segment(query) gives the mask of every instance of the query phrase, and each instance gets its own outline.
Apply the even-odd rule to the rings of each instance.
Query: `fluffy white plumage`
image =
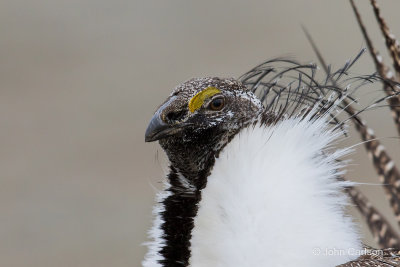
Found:
[[[271,127],[257,125],[244,129],[225,147],[216,161],[206,187],[202,192],[202,197],[192,233],[190,267],[243,266],[295,266],[320,267],[335,266],[358,258],[354,253],[362,248],[357,229],[350,218],[344,213],[344,208],[347,203],[347,198],[342,190],[346,183],[336,180],[344,164],[336,160],[350,151],[331,149],[334,144],[342,133],[330,130],[325,117],[313,121],[294,119],[286,119]],[[324,255],[327,252],[336,255]]]
[[[165,211],[165,207],[161,204],[163,200],[167,198],[171,193],[167,189],[171,186],[166,180],[164,183],[164,190],[158,193],[156,199],[157,205],[155,205],[153,209],[153,213],[154,219],[152,228],[149,230],[148,234],[151,239],[151,241],[144,243],[148,247],[148,251],[142,263],[142,267],[154,267],[161,266],[158,261],[162,260],[162,256],[158,252],[165,244],[164,238],[162,237],[163,233],[161,226],[164,222],[161,216],[161,212]]]

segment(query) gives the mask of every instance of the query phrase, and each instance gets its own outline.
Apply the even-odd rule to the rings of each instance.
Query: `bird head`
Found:
[[[175,161],[171,157],[181,157],[183,161],[191,161],[191,156],[194,161],[199,158],[205,158],[201,155],[208,151],[219,151],[230,139],[236,132],[256,118],[262,111],[263,107],[259,99],[239,81],[231,78],[226,79],[216,78],[195,78],[183,83],[174,89],[172,93],[160,107],[156,111],[149,124],[145,134],[145,142],[158,141],[168,155],[171,155],[170,160]]]
[[[167,99],[157,110],[151,120],[146,131],[145,138],[146,143],[158,140],[164,142],[170,139],[179,139],[183,142],[189,142],[198,137],[211,130],[221,133],[231,131],[238,128],[250,121],[258,114],[262,111],[262,105],[256,96],[238,81],[231,78],[227,79],[213,78],[195,78],[183,83],[174,89],[170,96]]]

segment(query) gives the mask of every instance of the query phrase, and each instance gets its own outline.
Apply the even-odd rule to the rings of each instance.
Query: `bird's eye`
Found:
[[[224,107],[225,101],[223,97],[218,97],[214,99],[213,99],[209,105],[209,109],[214,111],[218,111],[222,109]]]

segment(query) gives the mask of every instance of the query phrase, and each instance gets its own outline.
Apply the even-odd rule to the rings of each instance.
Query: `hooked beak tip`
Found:
[[[170,129],[170,125],[164,122],[160,117],[158,113],[156,113],[152,118],[149,124],[145,133],[145,142],[151,142],[156,141],[166,136],[165,131],[169,129]]]

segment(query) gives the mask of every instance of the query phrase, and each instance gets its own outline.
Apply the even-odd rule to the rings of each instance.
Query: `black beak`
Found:
[[[171,125],[170,125],[166,123],[162,120],[159,112],[156,112],[152,118],[149,124],[145,133],[145,142],[151,142],[159,140],[167,136],[170,131],[172,130]]]
[[[155,113],[152,118],[149,124],[145,133],[145,142],[151,142],[159,140],[177,133],[183,130],[183,128],[189,124],[180,121],[180,117],[185,113],[179,112],[175,113],[171,111],[167,112],[170,116],[168,122],[165,122],[163,113],[165,112],[165,108],[169,106],[171,102],[176,101],[176,97],[171,97],[168,101],[163,104]],[[168,117],[168,114],[165,116]]]

